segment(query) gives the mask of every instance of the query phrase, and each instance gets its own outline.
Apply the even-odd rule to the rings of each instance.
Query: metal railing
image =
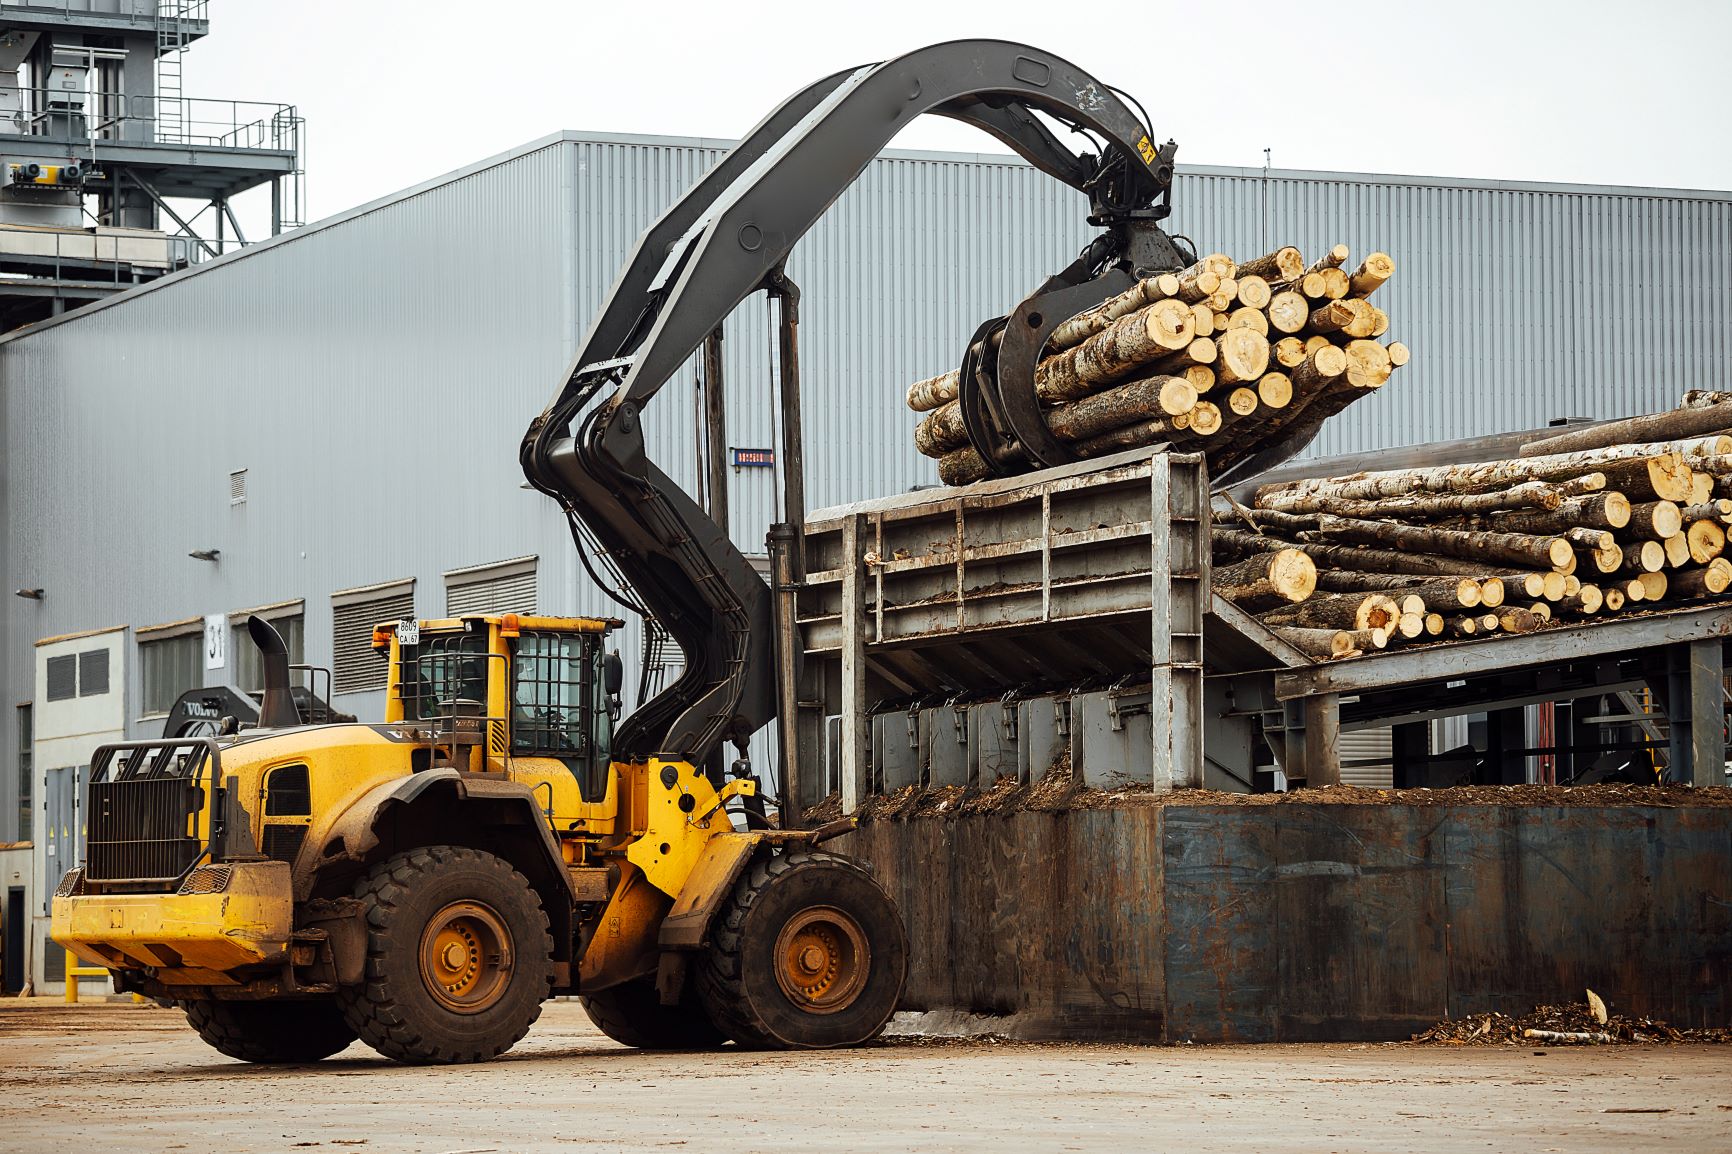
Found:
[[[34,87],[0,86],[0,117],[10,120],[17,134],[88,142],[175,143],[206,147],[275,151],[299,154],[304,121],[293,104],[141,94],[94,90],[73,93]]]
[[[87,221],[67,229],[0,224],[0,266],[28,262],[33,274],[90,285],[113,285],[117,291],[200,261],[203,252],[191,237],[128,230],[96,231]],[[0,277],[0,289],[7,282]]]

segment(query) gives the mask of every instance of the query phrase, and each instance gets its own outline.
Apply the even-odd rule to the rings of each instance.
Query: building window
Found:
[[[32,841],[33,823],[33,710],[30,703],[17,706],[18,744],[17,758],[19,799],[17,841]]]
[[[235,614],[231,619],[235,628],[230,656],[231,684],[242,691],[260,691],[264,688],[262,656],[245,630],[245,619],[250,616],[264,616],[283,638],[291,665],[305,662],[305,616],[299,612],[282,616],[254,613]],[[301,673],[292,673],[291,684],[304,684],[304,678]]]
[[[109,669],[110,651],[106,648],[83,652],[78,655],[78,696],[83,697],[105,695],[109,690]]]
[[[142,713],[146,715],[167,713],[183,692],[203,686],[202,621],[200,632],[183,632],[170,636],[141,639],[139,643],[141,699]]]
[[[388,680],[388,652],[373,650],[372,643],[374,626],[414,617],[413,580],[344,591],[333,595],[332,694],[373,691],[385,688]]]
[[[48,658],[46,662],[46,697],[49,702],[73,699],[76,695],[77,677],[77,659],[75,655],[68,654]]]
[[[532,616],[536,611],[536,558],[532,556],[451,571],[444,575],[446,590],[446,615],[450,617],[484,614],[493,615],[511,613]]]

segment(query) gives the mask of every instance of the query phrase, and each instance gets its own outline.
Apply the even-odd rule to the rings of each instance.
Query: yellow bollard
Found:
[[[103,967],[87,967],[68,964],[65,971],[65,1003],[74,1005],[79,1001],[78,979],[82,977],[109,977],[109,970]]]

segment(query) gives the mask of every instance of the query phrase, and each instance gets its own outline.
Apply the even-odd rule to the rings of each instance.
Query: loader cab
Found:
[[[611,755],[611,726],[618,713],[619,658],[607,650],[607,633],[623,624],[613,619],[536,617],[506,614],[381,624],[374,629],[373,647],[388,652],[389,669],[386,721],[425,729],[437,760],[469,773],[509,773],[518,759],[550,759],[563,765],[590,799],[604,788]]]

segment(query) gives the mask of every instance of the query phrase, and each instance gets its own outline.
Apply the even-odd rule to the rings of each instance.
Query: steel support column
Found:
[[[1666,704],[1669,727],[1670,761],[1667,780],[1701,786],[1725,784],[1725,730],[1724,661],[1720,640],[1710,639],[1672,647],[1669,656],[1670,661]]]

